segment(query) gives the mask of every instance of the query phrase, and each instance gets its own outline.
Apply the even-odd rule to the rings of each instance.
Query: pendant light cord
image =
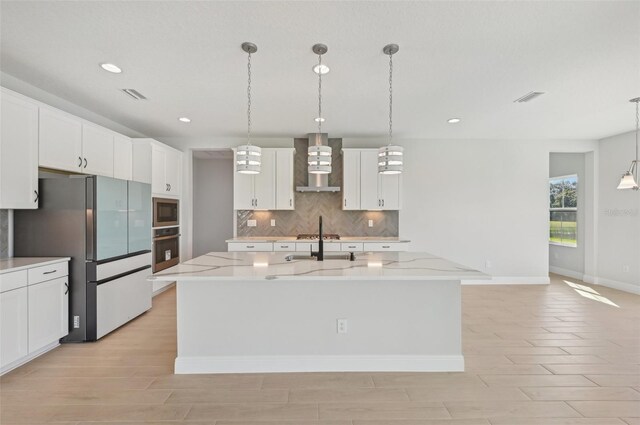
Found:
[[[392,80],[393,74],[393,63],[392,59],[393,55],[389,53],[389,145],[393,144],[392,143],[392,123],[393,101],[393,88],[392,84],[393,78]]]
[[[251,53],[248,53],[248,62],[247,66],[248,76],[247,99],[248,100],[247,107],[247,144],[250,145],[251,129]]]
[[[319,78],[318,83],[318,133],[322,133],[322,76],[322,55],[318,55],[318,74]]]

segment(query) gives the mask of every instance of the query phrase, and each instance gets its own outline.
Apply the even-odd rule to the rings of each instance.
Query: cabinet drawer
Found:
[[[273,250],[276,251],[285,251],[283,252],[292,251],[296,251],[296,243],[294,242],[290,242],[288,243],[274,243],[273,246]]]
[[[323,247],[324,245],[324,251],[327,252],[340,252],[342,244],[339,242],[324,242]]]
[[[314,251],[318,251],[319,247],[318,246],[318,242],[298,242],[294,245],[296,245],[296,251],[301,252],[309,252],[313,250]]]
[[[0,275],[0,293],[8,291],[27,286],[28,279],[28,275],[27,270],[22,270],[14,272],[7,273]]]
[[[381,251],[398,252],[402,252],[407,251],[408,243],[398,242],[389,242],[385,243],[375,242],[368,242],[364,244],[364,251],[383,252]]]
[[[237,252],[241,251],[252,252],[268,252],[273,251],[273,243],[264,242],[248,243],[241,243],[233,242],[228,244],[228,252]]]
[[[360,243],[345,243],[343,242],[341,246],[341,250],[347,252],[359,252],[363,251],[363,243],[359,242]]]
[[[30,285],[66,276],[68,275],[68,264],[67,260],[62,262],[33,268],[28,270],[28,281]]]

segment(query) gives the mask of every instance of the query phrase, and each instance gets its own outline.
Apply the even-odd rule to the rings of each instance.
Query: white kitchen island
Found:
[[[461,344],[461,280],[488,278],[485,274],[426,253],[359,253],[355,261],[341,260],[285,260],[292,253],[272,252],[223,252],[207,254],[153,275],[152,280],[177,281],[177,326],[178,356],[175,362],[175,374],[213,373],[356,371],[463,371],[464,365]]]

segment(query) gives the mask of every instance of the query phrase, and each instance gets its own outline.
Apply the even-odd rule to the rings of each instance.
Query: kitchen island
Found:
[[[321,262],[308,259],[286,260],[293,253],[277,252],[214,252],[193,259],[153,275],[152,280],[177,282],[177,327],[178,355],[175,362],[175,374],[200,373],[305,372],[336,371],[463,371],[464,366],[461,343],[461,280],[488,278],[483,273],[426,253],[393,252],[357,254],[355,261],[329,259]]]

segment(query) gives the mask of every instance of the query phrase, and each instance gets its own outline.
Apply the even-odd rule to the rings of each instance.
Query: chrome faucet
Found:
[[[317,252],[311,251],[311,257],[316,257],[317,261],[324,261],[323,232],[322,216],[319,216],[319,232],[318,230],[319,235],[318,250]]]

